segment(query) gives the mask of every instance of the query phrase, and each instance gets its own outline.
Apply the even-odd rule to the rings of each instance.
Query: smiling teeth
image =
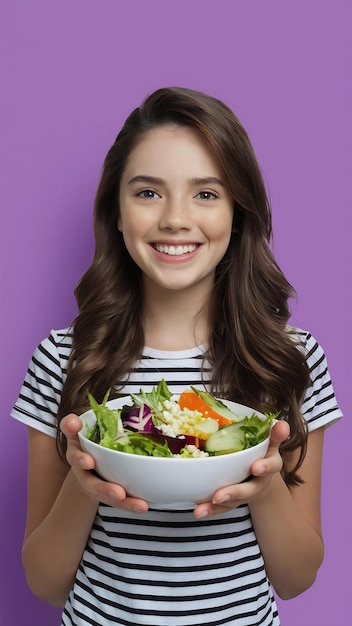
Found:
[[[184,245],[172,246],[155,244],[155,249],[159,252],[174,256],[179,255],[181,255],[192,252],[196,249],[196,245],[195,244],[191,245]]]

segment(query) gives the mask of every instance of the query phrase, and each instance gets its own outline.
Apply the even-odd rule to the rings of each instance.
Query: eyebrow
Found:
[[[144,175],[137,175],[131,179],[128,183],[129,185],[137,183],[143,183],[155,185],[164,185],[165,181],[163,179],[156,177]],[[190,179],[191,184],[195,186],[204,185],[204,186],[213,185],[218,185],[224,187],[222,180],[216,177],[198,177]]]
[[[222,180],[216,177],[203,177],[199,178],[193,178],[191,181],[192,185],[198,186],[199,185],[205,185],[203,186],[212,185],[218,185],[224,187],[224,184]]]
[[[127,183],[130,185],[136,183],[142,183],[158,185],[163,185],[164,183],[163,179],[156,177],[144,175],[138,175],[134,177]]]

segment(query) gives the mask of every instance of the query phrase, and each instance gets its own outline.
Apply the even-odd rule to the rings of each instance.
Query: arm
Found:
[[[96,513],[97,503],[85,496],[80,489],[72,472],[59,458],[54,439],[29,427],[28,432],[29,455],[27,523],[22,552],[22,557],[28,583],[33,592],[47,602],[57,605],[63,605],[68,595]]]
[[[60,459],[56,447],[55,439],[31,428],[28,429],[29,452],[27,523],[22,553],[22,557],[28,583],[34,594],[47,602],[59,606],[64,605],[71,588],[95,518],[99,500],[110,505],[133,509],[146,510],[148,504],[134,498],[126,498],[126,493],[122,487],[101,480],[87,470],[94,468],[94,461],[90,455],[84,454],[79,447],[77,433],[81,426],[80,419],[71,414],[63,420],[63,428],[68,439],[67,465]]]
[[[268,575],[278,595],[284,599],[289,599],[301,593],[313,584],[324,555],[324,549],[321,529],[320,512],[321,464],[324,433],[324,429],[320,428],[309,435],[307,455],[298,473],[305,483],[289,489],[278,473],[273,477],[270,487],[264,497],[249,503],[254,527],[265,562]]]
[[[268,453],[265,458],[253,464],[252,472],[255,477],[251,481],[220,490],[214,495],[213,502],[200,505],[195,512],[200,518],[205,514],[215,514],[244,503],[248,503],[254,528],[265,563],[269,579],[279,596],[284,599],[289,599],[299,594],[312,585],[323,559],[323,545],[320,522],[320,501],[321,463],[324,432],[322,428],[308,435],[308,445],[307,454],[299,473],[305,483],[289,489],[282,478],[280,472],[282,461],[278,451],[278,446],[288,435],[288,424],[279,421],[272,430],[271,442]],[[292,466],[295,459],[291,456]]]

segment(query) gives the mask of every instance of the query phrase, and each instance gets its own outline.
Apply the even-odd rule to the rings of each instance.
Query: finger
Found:
[[[199,505],[195,507],[194,512],[194,516],[198,519],[203,519],[211,516],[225,513],[232,509],[236,508],[242,504],[244,504],[244,502],[240,500],[230,501],[223,505],[219,504],[211,503],[204,503]]]
[[[90,454],[83,451],[80,445],[77,435],[73,435],[67,439],[66,458],[68,462],[72,467],[77,468],[84,470],[91,470],[95,468],[95,462],[94,458]]]
[[[277,420],[273,425],[271,430],[270,439],[270,447],[274,446],[278,446],[289,437],[290,431],[290,427],[287,421],[281,420]]]
[[[60,423],[60,429],[67,438],[74,436],[80,431],[82,427],[82,423],[80,419],[77,415],[73,414],[69,414],[62,419]]]
[[[125,489],[121,486],[117,484],[105,481],[98,477],[94,473],[86,472],[81,472],[79,477],[86,493],[92,498],[113,507],[118,507],[134,511],[135,512],[146,512],[148,509],[148,503],[141,499],[127,496]]]
[[[82,427],[82,423],[79,417],[74,414],[69,414],[63,418],[60,424],[60,428],[67,440],[66,458],[69,464],[73,467],[78,467],[82,469],[89,470],[94,469],[95,465],[95,462],[93,457],[87,453],[83,452],[80,446],[79,440],[77,435]]]
[[[235,503],[238,507],[238,503],[247,502],[262,488],[263,484],[261,477],[257,478],[249,477],[251,478],[241,483],[225,487],[218,490],[214,494],[212,500],[212,504],[219,505],[223,505],[233,507]]]
[[[278,421],[272,427],[269,446],[265,457],[254,462],[251,467],[251,474],[255,476],[261,476],[270,475],[281,471],[283,462],[279,449],[282,442],[286,440],[290,432],[290,428],[288,423],[284,421]]]
[[[266,476],[270,476],[281,471],[283,463],[282,458],[276,447],[275,449],[263,459],[254,462],[251,467],[251,474],[256,477],[261,478],[265,478]]]
[[[122,486],[104,481],[94,473],[83,470],[76,469],[75,472],[76,477],[86,494],[98,501],[104,502],[112,506],[116,506],[116,504],[122,501],[126,498],[126,493]]]
[[[140,513],[147,512],[149,507],[147,502],[141,499],[139,499],[127,496],[125,500],[121,501],[119,505],[120,507],[133,512]]]
[[[95,461],[93,457],[87,453],[83,452],[80,446],[78,441],[71,441],[67,448],[66,454],[66,458],[71,467],[76,468],[83,470],[93,470],[95,467]]]

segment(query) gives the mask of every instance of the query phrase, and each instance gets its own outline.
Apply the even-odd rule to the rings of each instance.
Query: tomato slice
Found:
[[[224,417],[206,404],[196,393],[191,390],[185,390],[180,396],[178,402],[181,408],[182,409],[187,408],[191,410],[199,411],[204,417],[215,419],[218,423],[219,427],[228,424],[232,423],[236,420],[231,420]]]

